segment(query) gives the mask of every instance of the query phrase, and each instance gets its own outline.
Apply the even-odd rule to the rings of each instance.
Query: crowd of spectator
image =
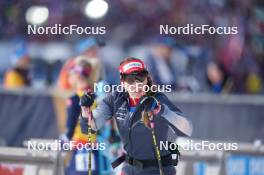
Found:
[[[48,43],[55,40],[72,44],[88,36],[47,35],[27,36],[25,32],[27,25],[25,19],[25,12],[29,6],[38,4],[45,5],[50,9],[49,22],[45,25],[51,25],[59,23],[65,26],[73,23],[82,26],[107,26],[107,33],[103,37],[106,42],[106,47],[99,50],[99,56],[102,61],[102,70],[104,73],[103,79],[110,84],[118,83],[118,74],[117,69],[119,60],[127,56],[136,56],[147,61],[147,65],[150,69],[155,83],[162,84],[171,84],[174,90],[191,92],[236,93],[263,93],[264,71],[264,3],[260,0],[245,0],[241,1],[237,0],[203,0],[199,1],[191,0],[172,0],[166,1],[154,0],[142,2],[138,0],[132,1],[126,0],[109,2],[109,12],[104,18],[98,21],[94,21],[87,18],[80,9],[83,4],[78,1],[51,1],[32,0],[26,1],[10,0],[5,0],[0,2],[0,41],[8,41],[18,36],[24,37],[28,43],[35,42]],[[159,36],[159,24],[166,24],[174,26],[185,26],[188,24],[193,24],[197,26],[206,24],[212,26],[234,26],[238,27],[238,34],[234,35],[181,35]],[[43,74],[53,71],[56,72],[49,76],[45,86],[55,85],[57,80],[59,70],[62,66],[63,62],[56,62],[52,65],[45,63],[39,63],[36,59],[32,59],[34,64],[38,63],[40,68],[46,66],[48,71],[43,71]],[[38,71],[33,72],[33,76],[38,73]]]

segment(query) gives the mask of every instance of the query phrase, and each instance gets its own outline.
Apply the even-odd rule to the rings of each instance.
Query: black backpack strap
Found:
[[[170,151],[171,155],[175,155],[176,153],[176,159],[172,159],[175,161],[175,165],[176,167],[179,161],[179,157],[180,159],[181,154],[179,150],[179,147],[178,143],[176,149],[170,149],[169,148],[169,153]],[[169,142],[169,144],[173,144],[175,143]],[[170,146],[168,147],[170,148]]]
[[[124,162],[126,159],[126,155],[125,154],[123,155],[118,158],[113,162],[111,164],[112,168],[114,169]]]

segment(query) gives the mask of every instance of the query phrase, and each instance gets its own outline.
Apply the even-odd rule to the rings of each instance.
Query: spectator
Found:
[[[224,68],[220,65],[214,62],[209,62],[207,66],[207,77],[209,89],[211,92],[219,94],[220,93],[227,93],[231,91],[232,89],[233,83],[231,79],[228,75],[224,70]]]
[[[176,89],[176,69],[172,63],[172,61],[171,63],[173,47],[175,46],[175,42],[174,39],[167,37],[163,37],[157,39],[152,47],[151,52],[149,56],[146,61],[147,65],[148,68],[155,84],[164,85],[171,85],[172,89]]]
[[[11,56],[11,60],[13,67],[5,73],[4,78],[4,85],[3,83],[4,88],[21,88],[25,87],[30,86],[31,80],[29,72],[30,72],[30,59],[27,52],[25,44],[21,42],[16,47],[14,52]]]

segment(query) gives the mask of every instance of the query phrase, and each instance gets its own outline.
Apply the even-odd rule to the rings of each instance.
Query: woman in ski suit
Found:
[[[70,71],[70,81],[72,85],[76,92],[67,100],[67,110],[66,131],[60,138],[64,142],[74,141],[74,145],[84,145],[88,143],[88,136],[81,132],[80,124],[78,120],[81,112],[81,108],[79,104],[80,98],[85,92],[89,91],[89,92],[93,91],[93,83],[94,83],[92,75],[93,67],[90,61],[82,57],[76,59],[75,65]],[[86,160],[88,151],[87,148],[77,149],[77,147],[73,147],[73,153],[70,160],[69,165],[66,169],[66,175],[88,175]],[[94,161],[93,170],[93,174],[105,174],[102,172],[108,172],[111,170],[108,161],[101,150],[94,150],[93,153]],[[111,137],[107,135],[102,135],[102,132],[101,135],[97,135],[93,134],[90,142],[93,143],[97,142],[99,138],[105,142]],[[104,125],[110,127],[104,127],[105,133],[111,129],[109,123]],[[97,105],[94,103],[92,107],[93,108]]]
[[[87,117],[92,114],[93,119],[91,123],[93,130],[99,130],[107,120],[114,118],[116,122],[120,135],[121,140],[124,146],[124,155],[113,162],[112,166],[115,167],[124,162],[121,175],[156,175],[161,174],[172,175],[176,174],[175,167],[177,163],[172,158],[172,154],[171,150],[159,149],[162,165],[162,173],[158,161],[158,155],[156,154],[153,140],[153,136],[151,128],[155,128],[154,129],[158,147],[161,142],[175,142],[177,136],[190,136],[192,132],[192,125],[182,114],[182,113],[163,93],[155,91],[153,87],[146,90],[139,88],[145,86],[152,87],[152,82],[144,63],[144,62],[139,59],[133,58],[128,58],[120,63],[119,71],[120,71],[121,84],[125,91],[115,90],[107,96],[98,104],[97,108],[91,111],[90,108],[93,102],[93,94],[87,93],[81,97],[80,103],[82,107],[81,124],[82,132],[87,133],[88,122]],[[136,86],[137,82],[140,86]]]

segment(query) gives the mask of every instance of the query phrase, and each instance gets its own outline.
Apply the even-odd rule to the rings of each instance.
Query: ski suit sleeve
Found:
[[[112,94],[108,94],[108,95],[99,102],[98,101],[98,105],[92,112],[93,118],[95,123],[92,125],[92,129],[95,131],[96,131],[103,127],[106,121],[112,118],[113,114],[113,105]],[[85,118],[81,116],[80,121],[81,129],[83,133],[87,134],[88,130],[88,120]]]
[[[188,120],[181,111],[181,110],[176,107],[168,98],[168,97],[163,94],[157,98],[160,102],[162,106],[162,108],[159,114],[161,116],[166,119],[178,135],[183,136],[191,136],[193,128],[192,125],[191,121]]]

